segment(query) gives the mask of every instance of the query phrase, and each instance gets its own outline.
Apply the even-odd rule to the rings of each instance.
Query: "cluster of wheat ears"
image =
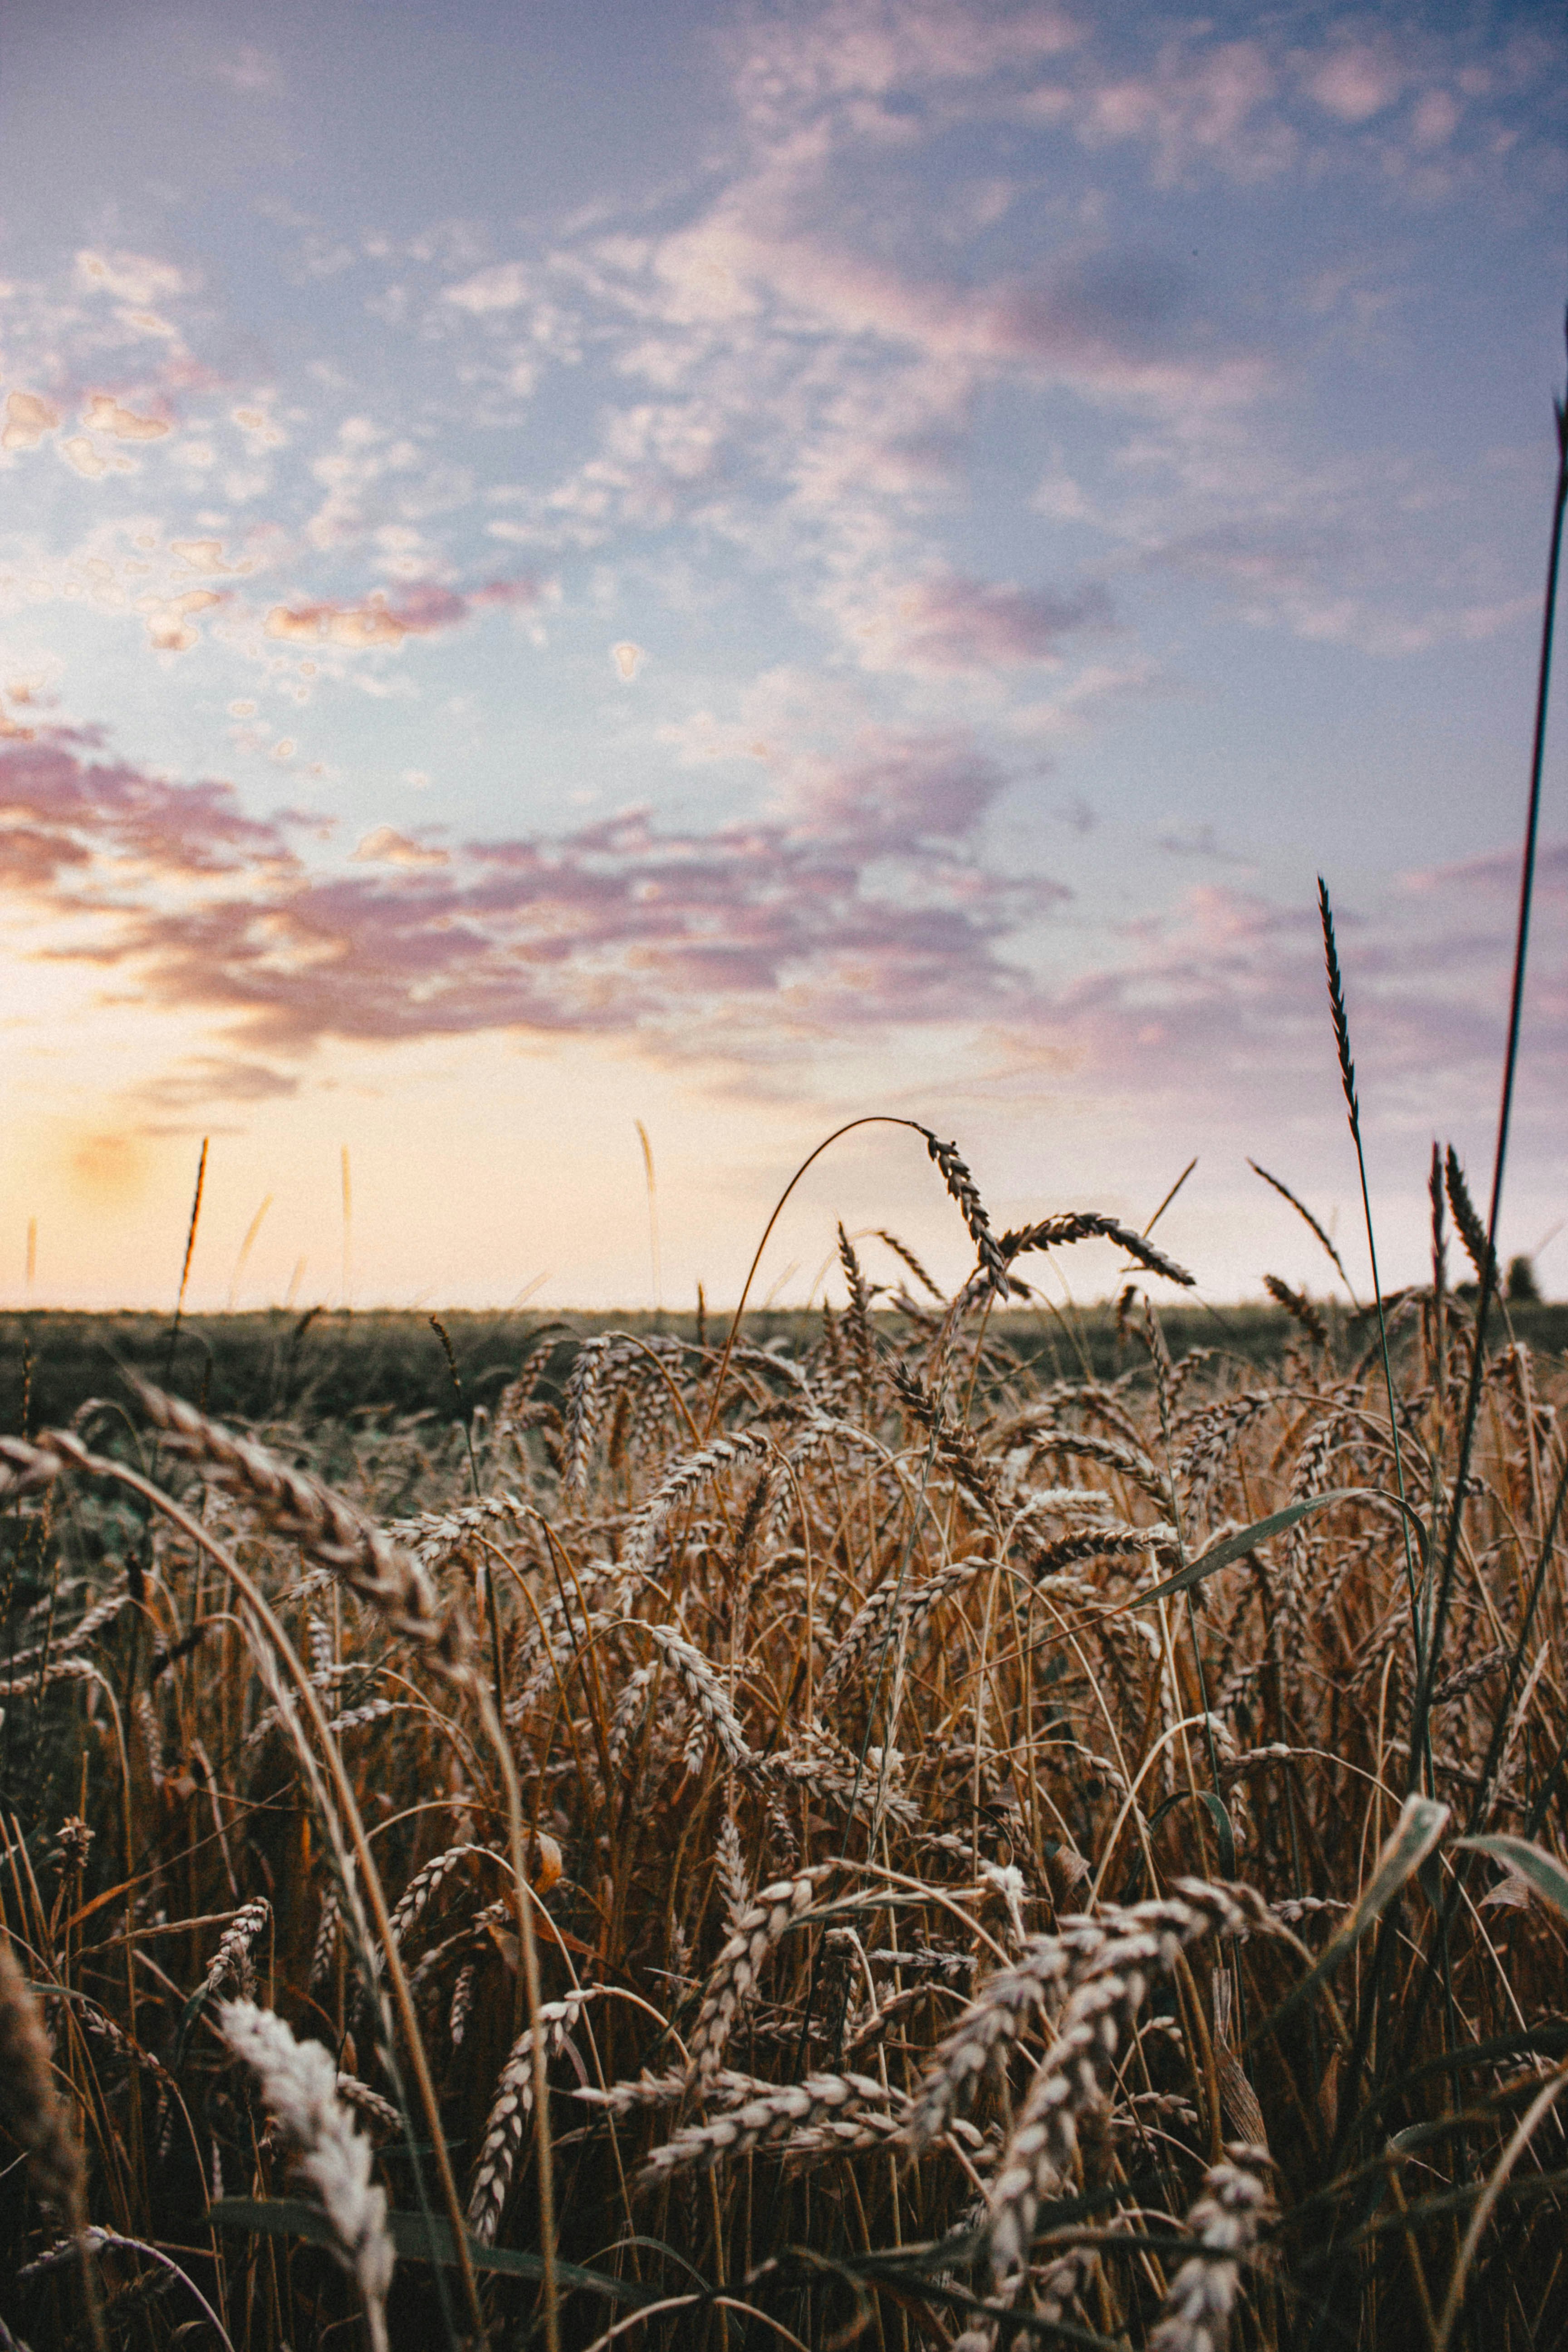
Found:
[[[1213,1347],[1170,1360],[1149,1294],[1186,1277],[1148,1236],[1084,1213],[995,1234],[955,1149],[925,1139],[977,1247],[974,1278],[947,1297],[895,1236],[839,1244],[847,1302],[808,1347],[609,1331],[583,1340],[559,1385],[548,1331],[497,1404],[448,1433],[362,1420],[326,1484],[299,1428],[228,1429],[162,1391],[0,1447],[12,1561],[46,1596],[14,1620],[4,1695],[13,1736],[80,1743],[71,1817],[7,1824],[0,1871],[0,2101],[29,2167],[6,2175],[0,2342],[397,2343],[1012,2345],[1542,2346],[1568,2331],[1563,2225],[1565,1682],[1561,1367],[1507,1338],[1479,1349],[1476,1308],[1447,1287],[1447,1216],[1490,1289],[1485,1232],[1455,1160],[1434,1169],[1434,1282],[1368,1316],[1297,1297],[1297,1340],[1264,1373]],[[1099,1236],[1128,1253],[1123,1372],[1046,1381],[1022,1360],[1003,1307],[1030,1257]]]

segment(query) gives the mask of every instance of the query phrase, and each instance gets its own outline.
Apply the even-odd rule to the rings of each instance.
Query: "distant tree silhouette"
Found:
[[[1506,1297],[1510,1303],[1539,1303],[1541,1295],[1531,1259],[1528,1255],[1521,1255],[1513,1257],[1509,1263],[1506,1282]]]

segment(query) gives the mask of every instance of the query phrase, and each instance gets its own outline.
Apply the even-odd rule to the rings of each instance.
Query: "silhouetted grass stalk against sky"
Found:
[[[1412,1763],[1426,1727],[1450,1602],[1460,1534],[1466,1477],[1474,1440],[1483,1376],[1486,1330],[1496,1284],[1497,1244],[1517,1070],[1538,846],[1545,739],[1564,516],[1568,507],[1568,403],[1553,400],[1558,457],[1543,604],[1529,793],[1508,1028],[1488,1225],[1488,1251],[1480,1275],[1475,1345],[1430,1641],[1412,1724]],[[1510,1691],[1521,1663],[1517,1648],[1510,1676]]]
[[[1396,1400],[1392,1371],[1359,1114],[1359,1106],[1342,975],[1338,960],[1331,898],[1326,881],[1320,874],[1318,886],[1328,988],[1349,1125],[1356,1153],[1392,1438],[1406,1579],[1411,1608],[1417,1684],[1421,1682],[1423,1643],[1403,1464]],[[1416,1770],[1413,1740],[1412,1779]]]

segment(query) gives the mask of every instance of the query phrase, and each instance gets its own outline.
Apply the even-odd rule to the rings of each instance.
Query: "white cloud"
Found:
[[[444,290],[444,300],[476,316],[515,310],[531,298],[536,288],[535,275],[525,263],[514,261],[486,268]]]

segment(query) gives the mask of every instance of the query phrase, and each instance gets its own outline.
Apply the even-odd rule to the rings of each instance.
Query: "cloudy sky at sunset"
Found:
[[[1134,0],[441,0],[258,5],[9,0],[0,29],[0,1303],[171,1303],[201,1139],[212,1139],[192,1305],[304,1303],[625,1305],[733,1297],[772,1202],[797,1160],[840,1119],[886,1110],[960,1139],[998,1223],[1090,1205],[1142,1224],[1189,1158],[1199,1165],[1159,1231],[1217,1301],[1330,1270],[1248,1154],[1303,1192],[1362,1268],[1355,1181],[1323,996],[1314,877],[1334,888],[1388,1279],[1417,1277],[1430,1140],[1452,1137],[1483,1189],[1496,1108],[1568,279],[1568,36],[1543,5],[1156,11]],[[1568,1211],[1568,812],[1558,726],[1505,1248],[1533,1249]],[[965,1237],[914,1137],[877,1129],[821,1162],[782,1224],[760,1291],[818,1293],[835,1222],[893,1228],[956,1279]],[[1079,1296],[1110,1289],[1118,1260],[1085,1250],[1068,1271]],[[653,1264],[638,1120],[658,1167],[658,1255]],[[1568,1293],[1568,1233],[1542,1250],[1543,1283]]]

